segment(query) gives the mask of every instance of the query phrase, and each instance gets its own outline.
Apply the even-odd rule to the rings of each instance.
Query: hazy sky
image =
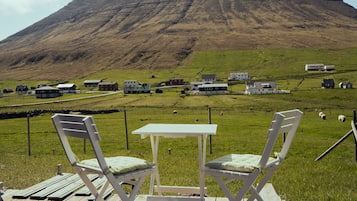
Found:
[[[0,41],[11,35],[16,33],[38,21],[48,16],[68,4],[71,0],[0,0]],[[343,1],[357,8],[357,0],[345,0]]]

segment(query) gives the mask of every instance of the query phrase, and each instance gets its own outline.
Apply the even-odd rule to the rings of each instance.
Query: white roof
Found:
[[[204,84],[198,87],[228,87],[228,84],[224,83],[219,83],[217,84]]]
[[[76,85],[72,83],[73,84],[59,84],[58,83],[57,88],[70,88]]]

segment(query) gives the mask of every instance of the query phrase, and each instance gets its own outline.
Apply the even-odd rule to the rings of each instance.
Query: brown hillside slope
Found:
[[[179,65],[195,51],[204,50],[279,48],[340,48],[357,46],[357,10],[347,5],[341,0],[182,0],[100,0],[74,0],[69,4],[57,12],[8,38],[0,42],[0,79],[50,79],[77,78],[103,69],[118,68],[173,68]]]

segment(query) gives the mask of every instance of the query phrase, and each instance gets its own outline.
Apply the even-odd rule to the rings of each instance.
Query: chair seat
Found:
[[[115,157],[106,157],[104,158],[109,167],[109,171],[114,174],[121,174],[131,172],[136,170],[140,170],[149,168],[153,167],[153,164],[145,160],[133,157],[122,156],[119,156]],[[98,162],[96,158],[92,158],[94,159],[90,159],[84,160],[80,162],[81,164],[97,168],[100,168]]]
[[[251,172],[255,170],[255,169],[259,169],[260,167],[259,163],[261,158],[261,155],[247,154],[230,154],[213,160],[205,164],[207,165],[204,166],[215,169],[220,169],[234,171],[247,172]],[[275,158],[269,157],[268,162],[272,162],[276,159]]]

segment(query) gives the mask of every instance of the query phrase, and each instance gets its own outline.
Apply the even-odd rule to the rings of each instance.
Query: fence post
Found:
[[[208,106],[208,124],[209,124],[213,123],[211,121],[211,107]],[[210,154],[212,154],[213,153],[212,148],[212,135],[209,135],[209,142],[210,146],[209,144]]]
[[[126,141],[126,149],[129,150],[129,144],[128,135],[127,120],[126,110],[124,107],[124,119],[125,127]]]
[[[27,113],[27,131],[28,147],[28,156],[31,156],[31,143],[30,128],[30,113]]]
[[[353,110],[353,122],[356,126],[357,120],[356,110]],[[355,159],[357,162],[357,140],[355,136],[354,135],[355,141]]]
[[[84,138],[83,141],[83,150],[86,155],[86,138]]]

